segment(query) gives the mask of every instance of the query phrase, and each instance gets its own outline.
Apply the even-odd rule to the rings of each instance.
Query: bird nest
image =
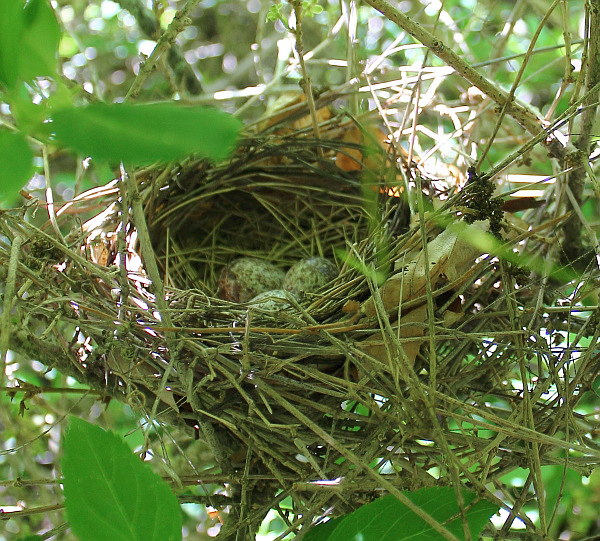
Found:
[[[37,228],[20,213],[4,213],[4,232],[13,247],[1,252],[19,299],[15,307],[19,320],[11,335],[11,346],[153,416],[158,422],[177,423],[208,442],[225,481],[232,484],[231,503],[239,493],[263,495],[243,519],[252,523],[287,495],[304,510],[289,527],[291,532],[328,510],[341,514],[380,493],[464,481],[482,496],[498,501],[499,478],[519,465],[531,468],[564,462],[586,474],[599,460],[587,441],[588,421],[573,410],[599,370],[599,358],[583,345],[586,335],[597,341],[594,317],[579,317],[576,294],[564,299],[568,279],[537,263],[549,252],[560,219],[528,225],[501,210],[502,199],[493,199],[489,181],[472,172],[463,189],[441,190],[400,153],[369,142],[369,132],[351,120],[325,119],[320,140],[287,114],[247,135],[231,159],[217,165],[193,158],[183,163],[126,172],[107,185],[80,195],[47,225]],[[242,255],[262,259],[285,271],[301,258],[320,255],[336,263],[339,275],[319,290],[274,310],[217,298],[217,280],[222,268]],[[61,238],[58,225],[71,218],[72,232]],[[528,523],[520,502],[515,503],[514,513]],[[76,220],[99,208],[84,224]]]

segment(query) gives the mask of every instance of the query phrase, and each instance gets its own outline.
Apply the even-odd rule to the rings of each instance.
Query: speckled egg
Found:
[[[338,274],[338,270],[334,264],[329,260],[321,257],[312,257],[298,261],[292,266],[287,273],[283,282],[283,289],[291,292],[300,297],[318,290],[323,286],[335,278]]]
[[[281,288],[285,274],[282,270],[269,263],[259,259],[248,257],[244,257],[235,260],[222,269],[218,282],[217,296],[222,299],[234,302],[247,302],[262,292]]]
[[[264,292],[256,296],[250,301],[250,305],[254,308],[265,311],[273,311],[288,310],[293,307],[293,302],[297,300],[292,292],[279,289]]]

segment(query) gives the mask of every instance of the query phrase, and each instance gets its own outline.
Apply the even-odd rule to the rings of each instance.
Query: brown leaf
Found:
[[[354,171],[359,171],[363,168],[362,159],[362,150],[358,148],[349,147],[345,147],[336,154],[336,166],[340,169],[347,172]],[[362,144],[362,134],[357,126],[351,126],[351,128],[346,131],[342,139],[343,143]]]
[[[363,148],[357,148],[353,146],[345,147],[336,154],[336,166],[346,172],[354,171],[369,170],[376,171],[382,168],[387,155],[387,150],[386,135],[374,124],[368,125],[362,129],[353,123],[344,133],[341,141],[355,145],[361,145]]]
[[[428,243],[428,256],[431,261],[444,260],[444,264],[440,273],[450,282],[454,281],[461,277],[474,263],[477,258],[482,255],[482,251],[478,248],[474,246],[470,239],[476,234],[481,234],[482,230],[487,230],[488,225],[487,222],[478,222],[473,224],[467,225],[463,228],[457,228],[449,227]]]
[[[424,324],[427,318],[427,309],[426,305],[422,305],[401,316],[400,325],[396,324],[393,328],[410,365],[412,367],[424,340],[402,342],[402,338],[410,338],[424,336],[425,332],[425,328]],[[394,353],[394,348],[391,346],[390,339],[384,331],[378,331],[370,336],[366,339],[357,343],[356,346],[362,351],[376,359],[389,365],[393,362],[399,362]]]
[[[423,252],[420,252],[417,258],[412,260],[400,267],[400,272],[389,278],[379,290],[385,311],[388,313],[398,310],[400,303],[406,300],[418,298],[426,293],[426,286],[428,275],[433,285],[435,284],[446,262],[446,256],[442,256],[441,259],[433,260],[430,254],[429,271],[426,267]],[[361,312],[368,317],[374,317],[377,312],[375,302],[372,296],[364,302],[361,308]]]
[[[471,274],[475,264],[475,260],[482,255],[482,251],[471,243],[469,239],[487,228],[487,223],[481,222],[461,227],[448,227],[427,244],[427,259],[424,250],[409,253],[405,258],[396,261],[395,270],[399,271],[385,282],[378,292],[385,312],[390,315],[400,311],[399,330],[399,338],[425,336],[425,325],[407,325],[411,323],[425,323],[427,318],[426,302],[405,314],[401,308],[403,302],[416,299],[425,295],[427,290],[427,279],[431,284],[431,289],[435,290],[452,283],[459,284]],[[392,362],[390,355],[394,351],[385,332],[380,331],[357,343],[358,348],[384,363]],[[444,323],[448,325],[455,323],[461,319],[463,314],[458,298],[442,315]],[[412,365],[423,342],[419,341],[405,342],[401,346]],[[373,296],[362,303],[361,312],[364,316],[373,317],[377,314],[377,302]],[[398,323],[393,327],[398,331]]]

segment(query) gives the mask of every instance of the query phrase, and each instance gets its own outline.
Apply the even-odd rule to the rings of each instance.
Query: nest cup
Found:
[[[118,299],[112,287],[114,314],[130,323],[119,330],[119,338],[102,357],[116,385],[127,397],[150,409],[157,396],[160,403],[159,416],[175,417],[208,439],[223,471],[237,470],[246,462],[255,473],[267,473],[274,488],[290,488],[290,480],[338,477],[345,468],[337,464],[344,448],[357,449],[366,445],[374,456],[373,437],[381,434],[381,426],[367,417],[368,407],[381,408],[372,397],[386,390],[357,384],[357,369],[349,359],[344,325],[352,332],[353,316],[344,307],[365,299],[370,292],[366,276],[339,258],[336,252],[352,246],[358,257],[373,263],[373,216],[369,216],[359,173],[344,171],[335,166],[336,154],[356,150],[351,143],[340,143],[339,133],[347,128],[333,126],[328,138],[316,142],[304,133],[262,135],[244,140],[235,155],[226,163],[210,164],[195,159],[168,169],[150,168],[136,174],[153,252],[145,255],[138,241],[138,223],[123,224],[118,192],[114,189],[105,211],[86,223],[83,250],[93,260],[109,268],[123,266],[119,253],[119,231],[123,231],[129,289],[124,299],[122,287]],[[340,275],[321,290],[298,301],[291,310],[261,311],[251,305],[227,302],[216,297],[218,275],[223,266],[241,256],[260,258],[286,270],[303,257],[322,256],[336,262]],[[165,323],[146,269],[148,256],[154,257],[164,282],[170,327]],[[92,330],[91,340],[100,343],[103,338]],[[341,448],[332,447],[327,439],[334,438]],[[370,202],[378,196],[370,189]],[[367,337],[368,328],[357,332]]]
[[[306,147],[295,147],[292,139],[269,148],[259,148],[265,141],[246,141],[228,167],[205,170],[202,164],[194,164],[176,174],[175,184],[158,193],[148,223],[160,268],[168,278],[170,284],[179,289],[199,289],[214,297],[216,280],[221,269],[235,258],[250,256],[265,260],[283,269],[288,268],[300,258],[320,255],[333,260],[337,249],[356,238],[363,226],[364,215],[359,183],[354,179],[345,177],[325,158],[318,160],[308,141],[301,141]]]

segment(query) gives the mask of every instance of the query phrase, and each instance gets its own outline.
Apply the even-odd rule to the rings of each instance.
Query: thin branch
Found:
[[[182,9],[177,12],[171,23],[165,32],[160,38],[156,46],[150,56],[144,63],[132,85],[126,95],[126,100],[135,97],[140,91],[145,81],[154,69],[158,61],[166,51],[170,49],[176,37],[190,22],[188,16],[191,10],[198,4],[200,0],[189,0]]]
[[[321,139],[313,92],[311,80],[305,63],[302,24],[302,4],[301,0],[292,0],[292,4],[295,16],[295,28],[294,32],[295,40],[295,45],[302,76],[301,86],[306,97],[313,129],[314,136],[317,140]]]
[[[586,93],[583,100],[583,109],[581,115],[577,137],[574,143],[575,149],[565,156],[563,168],[573,167],[572,171],[567,174],[566,182],[574,200],[567,199],[566,204],[567,208],[575,209],[581,207],[583,200],[583,196],[586,177],[589,169],[588,165],[592,144],[592,138],[597,117],[598,103],[600,96],[600,24],[600,0],[591,0],[587,3],[586,24],[586,51],[582,65],[581,73],[585,74],[584,89]],[[585,249],[582,242],[583,223],[578,213],[574,212],[564,226],[564,253],[567,261],[574,262],[580,259],[584,255]],[[583,257],[583,266],[589,262],[591,258]],[[592,242],[596,242],[592,236]]]
[[[199,95],[203,91],[202,86],[192,67],[188,63],[185,59],[181,50],[177,44],[172,42],[168,51],[167,61],[175,76],[176,82],[182,84],[185,90],[192,95]],[[146,6],[143,0],[119,0],[120,5],[134,16],[140,29],[147,38],[154,40],[159,39],[161,31],[159,22],[154,15]]]
[[[61,510],[65,507],[63,504],[53,504],[49,505],[15,511],[0,511],[0,520],[7,520],[16,518],[21,517]]]
[[[16,288],[16,277],[21,245],[23,241],[21,236],[17,235],[12,241],[4,294],[3,310],[0,322],[0,354],[2,357],[2,363],[0,373],[0,386],[4,385],[6,374],[6,370],[7,358],[12,327],[12,311]]]

